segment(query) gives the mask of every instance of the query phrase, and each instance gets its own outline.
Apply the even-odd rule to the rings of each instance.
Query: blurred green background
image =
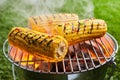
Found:
[[[55,7],[50,4],[52,6],[49,6],[55,8],[53,9],[49,9],[48,13],[50,10],[52,14],[53,13],[58,12],[74,13],[78,14],[80,19],[86,18],[90,18],[93,17],[105,20],[108,26],[108,32],[115,37],[118,42],[119,45],[120,41],[120,6],[120,0],[66,0],[64,4],[59,4],[60,7]],[[13,80],[12,74],[11,65],[8,60],[4,57],[2,50],[3,42],[7,39],[7,35],[10,29],[15,26],[21,26],[26,27],[27,25],[27,18],[32,15],[34,15],[35,10],[38,11],[37,14],[38,16],[39,11],[42,11],[42,7],[45,7],[42,5],[41,7],[37,2],[35,6],[31,1],[30,5],[29,2],[28,3],[20,0],[0,0],[0,80]],[[116,66],[115,72],[114,72],[112,77],[111,80],[120,80],[120,50],[118,50],[118,52],[116,56],[115,62],[117,63],[117,68]],[[27,0],[25,1],[29,1],[30,0]],[[46,8],[49,7],[48,5]],[[62,0],[60,1],[65,1],[63,0]],[[46,5],[48,4],[47,2]],[[57,6],[56,3],[55,5]],[[120,49],[120,46],[119,47]]]

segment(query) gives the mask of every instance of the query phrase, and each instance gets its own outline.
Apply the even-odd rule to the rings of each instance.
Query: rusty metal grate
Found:
[[[94,69],[99,67],[110,61],[115,55],[118,49],[117,41],[111,35],[107,33],[106,35],[100,38],[87,41],[75,44],[71,46],[69,46],[68,53],[63,61],[54,63],[46,62],[39,59],[35,56],[28,53],[23,52],[20,50],[14,47],[8,45],[7,39],[5,42],[3,46],[3,49],[4,53],[8,60],[9,60],[14,64],[17,66],[21,67],[21,68],[36,72],[42,73],[59,74],[66,74],[73,73],[82,72]]]

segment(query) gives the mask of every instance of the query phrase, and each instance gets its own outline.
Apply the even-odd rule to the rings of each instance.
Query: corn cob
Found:
[[[67,14],[52,14],[46,15],[34,16],[29,18],[29,24],[28,22],[29,28],[30,28],[34,30],[36,30],[42,32],[49,33],[51,36],[53,33],[54,26],[63,24],[65,22],[73,22],[78,20],[78,16],[75,14],[69,14],[65,13]]]
[[[106,32],[107,30],[107,26],[104,20],[99,19],[95,19],[91,18],[93,19],[87,19],[79,20],[75,19],[74,21],[64,21],[63,23],[59,22],[53,22],[54,24],[56,23],[56,25],[52,26],[54,25],[51,26],[52,30],[51,28],[50,30],[52,33],[52,35],[60,35],[64,37],[68,42],[69,45],[73,45],[74,44],[82,41],[89,40],[96,38],[102,37]],[[36,20],[38,22],[40,22],[40,24],[36,25],[31,25],[36,23],[34,22],[36,21],[31,22],[31,20],[29,20],[30,26],[33,30],[44,32],[48,30],[49,30],[49,28],[48,26],[48,29],[46,29],[45,31],[44,26],[37,18]],[[39,26],[39,25],[43,25],[43,26]],[[47,24],[47,21],[46,22]]]
[[[35,31],[25,28],[15,27],[17,28],[13,28],[10,32],[8,36],[8,38],[9,44],[18,48],[25,52],[27,52],[34,55],[38,56],[40,59],[45,60],[49,62],[55,62],[63,60],[67,52],[68,46],[67,42],[63,37],[59,36],[54,36],[50,37],[49,34],[39,32]]]

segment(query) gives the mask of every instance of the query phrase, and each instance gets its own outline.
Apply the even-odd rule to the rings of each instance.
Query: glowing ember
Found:
[[[31,70],[35,70],[47,72],[51,71],[55,72],[54,71],[58,70],[59,72],[66,71],[68,72],[73,70],[74,71],[87,69],[88,67],[88,69],[93,68],[93,67],[98,65],[103,64],[108,60],[109,60],[112,54],[113,54],[114,48],[115,47],[114,43],[110,37],[106,35],[104,35],[106,36],[99,39],[95,39],[91,41],[87,41],[72,45],[73,46],[69,46],[69,50],[67,55],[66,56],[64,60],[64,65],[63,67],[63,63],[62,61],[57,63],[52,63],[47,62],[43,61],[38,58],[37,57],[37,56],[30,54],[20,50],[20,49],[17,48],[12,46],[9,52],[9,55],[12,60],[20,65],[20,66],[31,69]],[[54,68],[56,68],[56,64],[60,68],[56,69]]]

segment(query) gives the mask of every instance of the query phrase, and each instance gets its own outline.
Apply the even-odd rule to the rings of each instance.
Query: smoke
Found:
[[[6,1],[7,0],[0,0],[0,6],[4,4]]]
[[[21,15],[27,18],[30,16],[35,15],[46,14],[55,13],[55,8],[59,8],[64,4],[64,0],[58,1],[60,0],[22,0],[18,3],[17,3],[13,6],[15,11],[18,12],[20,13],[18,14],[23,14]]]
[[[6,14],[7,14],[8,20],[12,22],[8,22],[10,23],[13,24],[11,23],[16,23],[17,25],[20,24],[18,25],[22,24],[26,24],[27,22],[28,17],[33,16],[44,14],[62,13],[75,13],[79,15],[80,19],[85,18],[89,18],[94,16],[93,12],[94,8],[92,1],[93,0],[0,0],[0,4],[5,4],[7,5],[3,5],[2,8],[2,10],[3,8],[5,12],[8,11]],[[10,18],[12,19],[8,19],[9,18]]]

